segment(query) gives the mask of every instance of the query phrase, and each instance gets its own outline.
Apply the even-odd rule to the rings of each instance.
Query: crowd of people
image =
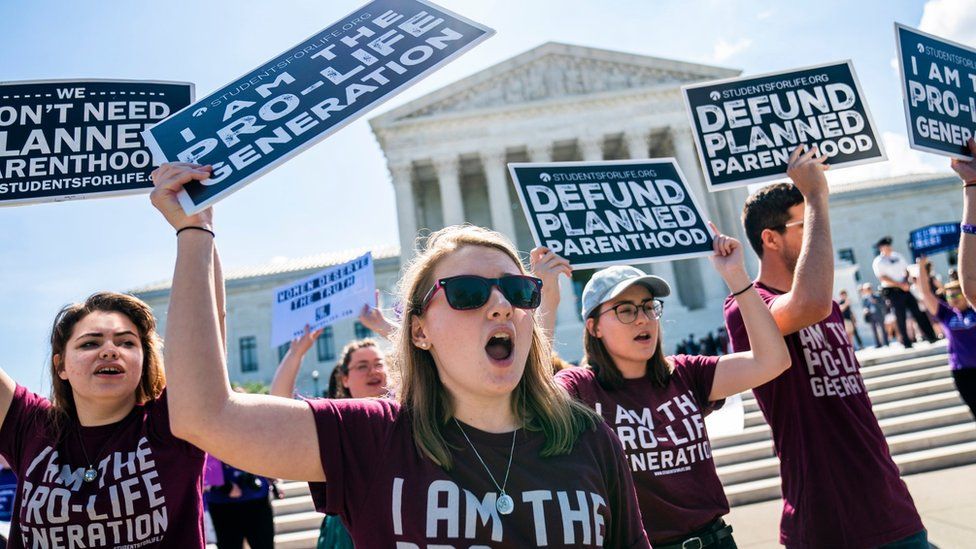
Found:
[[[568,261],[544,247],[532,250],[528,267],[506,236],[477,226],[450,226],[431,234],[401,275],[398,291],[403,315],[393,323],[370,307],[362,315],[392,346],[386,354],[372,340],[351,341],[342,352],[326,398],[292,398],[301,361],[320,333],[308,330],[292,343],[275,376],[270,395],[235,392],[227,375],[224,284],[211,209],[187,216],[176,197],[184,184],[211,176],[211,167],[185,163],[164,164],[153,172],[152,202],[176,233],[177,255],[163,349],[150,307],[132,296],[103,291],[61,310],[54,322],[50,339],[51,396],[38,396],[0,370],[0,452],[16,477],[10,547],[204,547],[204,501],[214,522],[219,547],[273,546],[270,499],[277,478],[307,481],[317,510],[326,513],[319,547],[526,546],[735,548],[728,501],[718,476],[704,418],[732,396],[751,388],[771,429],[782,479],[783,511],[779,540],[788,547],[928,547],[927,533],[872,410],[850,337],[851,297],[833,301],[833,266],[825,156],[801,146],[791,155],[787,182],[753,192],[742,209],[748,244],[761,261],[757,278],[746,274],[743,244],[714,227],[712,265],[729,290],[724,309],[727,344],[709,333],[707,347],[690,335],[673,355],[664,353],[662,327],[670,282],[622,264],[600,270],[586,283],[581,300],[583,365],[559,363],[551,351],[559,296],[558,277],[572,274]],[[965,203],[959,281],[946,284],[941,298],[925,280],[918,284],[925,315],[910,292],[903,262],[882,240],[876,270],[904,346],[909,348],[906,315],[912,315],[922,338],[936,338],[929,314],[949,341],[949,362],[962,397],[973,408],[976,364],[976,198],[976,162],[952,161],[963,182]],[[874,330],[883,314],[881,298],[869,287],[861,289],[862,307]]]

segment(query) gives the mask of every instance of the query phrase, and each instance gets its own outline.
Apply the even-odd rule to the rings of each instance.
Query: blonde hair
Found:
[[[500,233],[472,225],[449,226],[430,234],[424,247],[406,267],[399,286],[400,299],[405,309],[400,329],[393,335],[394,347],[391,359],[391,374],[398,389],[398,399],[404,411],[411,414],[414,441],[420,452],[448,471],[452,465],[450,449],[443,436],[442,429],[454,415],[454,405],[441,381],[431,353],[415,346],[411,340],[412,326],[427,291],[433,286],[435,269],[447,255],[467,246],[476,246],[505,253],[524,275],[525,269],[510,241]],[[545,439],[540,455],[544,457],[569,454],[583,430],[594,428],[601,419],[592,410],[572,400],[564,390],[558,386],[552,377],[551,348],[539,325],[533,322],[531,344],[523,375],[513,393],[512,411],[526,430],[543,432]]]

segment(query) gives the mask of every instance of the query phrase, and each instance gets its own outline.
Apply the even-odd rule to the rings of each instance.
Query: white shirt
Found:
[[[908,264],[904,258],[899,253],[892,251],[889,256],[879,255],[873,260],[872,266],[875,276],[880,280],[883,287],[897,287],[897,285],[883,281],[881,277],[885,276],[897,282],[906,282],[908,274],[907,270]]]

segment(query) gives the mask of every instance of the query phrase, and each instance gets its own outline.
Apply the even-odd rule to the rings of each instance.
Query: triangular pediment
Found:
[[[559,43],[546,43],[411,102],[373,119],[371,123],[376,128],[403,121],[503,108],[567,98],[635,90],[731,77],[739,74],[738,70],[677,61],[647,56]]]

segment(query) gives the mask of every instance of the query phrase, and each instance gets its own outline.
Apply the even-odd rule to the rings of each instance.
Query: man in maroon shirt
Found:
[[[824,158],[799,149],[792,154],[788,174],[794,183],[770,185],[753,194],[745,204],[743,220],[750,243],[762,262],[755,287],[769,307],[793,358],[789,369],[773,381],[754,389],[756,399],[771,429],[780,466],[784,504],[781,522],[780,542],[790,548],[823,547],[867,548],[871,547],[928,548],[927,536],[906,485],[900,477],[872,408],[838,305],[833,302],[833,257],[828,211],[828,194]],[[735,353],[748,349],[748,338],[735,299],[727,299],[725,306],[726,323]]]

